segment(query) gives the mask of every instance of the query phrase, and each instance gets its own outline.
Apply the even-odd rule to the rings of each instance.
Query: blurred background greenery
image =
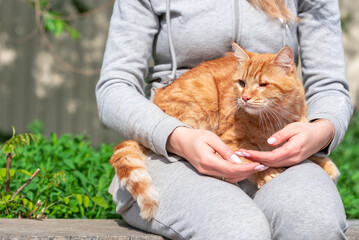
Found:
[[[2,194],[6,176],[4,152],[0,152],[0,195],[0,217],[29,217],[34,218],[43,214],[51,218],[116,218],[115,209],[107,190],[114,172],[108,163],[112,150],[113,144],[122,140],[118,135],[104,127],[99,121],[94,93],[95,86],[98,79],[106,41],[109,22],[114,0],[0,0],[0,144],[11,138],[11,125],[14,125],[19,133],[30,131],[37,134],[39,141],[22,148],[13,159],[11,175],[11,188],[13,192],[22,185],[38,167],[41,171],[27,188],[12,201],[10,194]],[[346,136],[341,144],[330,156],[342,172],[338,185],[348,218],[359,218],[359,113],[357,109],[352,119]],[[358,107],[359,99],[359,83],[356,79],[359,73],[359,1],[349,0],[339,0],[342,16],[343,41],[346,55],[347,75],[350,85],[350,92],[354,105]],[[41,200],[42,207],[35,205]]]

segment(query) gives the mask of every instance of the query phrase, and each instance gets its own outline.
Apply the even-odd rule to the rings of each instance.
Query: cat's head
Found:
[[[264,111],[269,111],[274,108],[285,108],[289,101],[293,101],[293,94],[297,94],[298,88],[299,88],[298,83],[299,80],[296,75],[296,69],[293,57],[293,53],[289,46],[285,46],[276,54],[261,54],[248,52],[233,42],[232,44],[234,55],[238,60],[239,64],[238,72],[234,75],[235,85],[235,89],[237,98],[236,100],[239,107],[248,113],[254,115],[259,114]],[[302,95],[299,90],[298,94]]]

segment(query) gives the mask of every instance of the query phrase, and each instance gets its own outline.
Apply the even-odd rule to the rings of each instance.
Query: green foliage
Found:
[[[81,33],[80,33],[61,18],[57,12],[53,11],[47,11],[43,13],[45,28],[48,32],[54,33],[52,34],[56,37],[57,37],[61,35],[64,31],[67,31],[73,39],[76,39],[81,37]]]
[[[13,134],[11,138],[3,144],[0,148],[0,150],[3,149],[5,153],[10,153],[15,152],[17,148],[21,148],[25,146],[30,144],[31,139],[35,142],[37,141],[37,137],[35,134],[29,133],[22,134],[16,135],[16,132],[14,127],[12,125]]]
[[[21,186],[37,168],[41,169],[40,173],[36,176],[28,186],[21,193],[20,195],[11,200],[12,193],[0,194],[0,218],[13,218],[18,216],[34,218],[41,214],[41,210],[45,207],[44,214],[51,218],[118,218],[111,196],[106,192],[114,174],[112,167],[108,163],[112,153],[112,145],[101,145],[99,149],[95,149],[87,137],[83,135],[78,135],[74,136],[67,134],[60,137],[52,133],[49,139],[39,134],[37,134],[38,142],[23,147],[13,159],[12,167],[10,174],[12,179],[11,186],[13,191]],[[0,169],[0,185],[2,189],[6,178],[6,169]],[[44,204],[36,210],[38,199]],[[4,159],[4,154],[0,155],[0,159]]]
[[[12,194],[10,193],[0,193],[0,218],[14,218],[20,216],[23,218],[31,218],[41,214],[38,210],[36,204],[34,204],[26,198],[17,196],[16,196],[13,200],[11,196]]]
[[[44,125],[41,121],[36,119],[36,120],[31,121],[28,125],[29,126],[27,126],[29,130],[33,133],[37,135],[40,134],[42,134],[44,130]]]
[[[337,148],[330,156],[330,157],[337,165],[341,173],[338,183],[338,188],[343,201],[346,212],[348,218],[352,219],[355,218],[359,218],[359,170],[359,116],[359,112],[356,112],[353,117],[345,137],[343,141]]]
[[[40,9],[41,16],[44,23],[44,27],[46,31],[52,33],[56,37],[60,36],[63,32],[68,32],[73,39],[77,39],[81,37],[81,33],[71,26],[69,22],[65,18],[60,15],[59,7],[54,6],[54,1],[48,0],[27,0],[31,5]],[[88,11],[87,7],[83,2],[75,1],[73,0],[71,3],[79,13],[82,13]],[[37,6],[36,1],[38,4]]]

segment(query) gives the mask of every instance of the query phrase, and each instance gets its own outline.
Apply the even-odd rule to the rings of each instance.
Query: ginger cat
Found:
[[[300,121],[307,121],[304,88],[301,81],[297,76],[292,52],[289,46],[284,47],[276,54],[260,54],[248,52],[232,42],[234,52],[216,60],[205,62],[185,73],[170,85],[157,91],[154,97],[154,103],[169,115],[177,118],[192,127],[211,131],[215,133],[234,151],[239,149],[270,150],[274,149],[266,141],[271,135],[290,123]],[[137,142],[129,140],[121,143],[115,147],[110,162],[119,178],[122,187],[126,187],[138,204],[141,210],[141,217],[147,220],[152,219],[159,205],[158,195],[145,165],[146,149]],[[264,171],[256,173],[250,178],[259,188],[274,177],[282,172],[286,168],[269,168]],[[311,159],[321,166],[334,180],[339,174],[334,164],[327,158],[312,157]],[[249,162],[244,158],[240,158],[244,162]]]

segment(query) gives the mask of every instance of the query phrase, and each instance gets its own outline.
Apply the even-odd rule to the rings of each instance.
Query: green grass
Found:
[[[338,182],[338,188],[344,204],[347,216],[350,219],[359,219],[359,112],[356,112],[352,118],[347,132],[345,137],[342,142],[332,153],[330,157],[337,165],[341,173],[341,176]]]

